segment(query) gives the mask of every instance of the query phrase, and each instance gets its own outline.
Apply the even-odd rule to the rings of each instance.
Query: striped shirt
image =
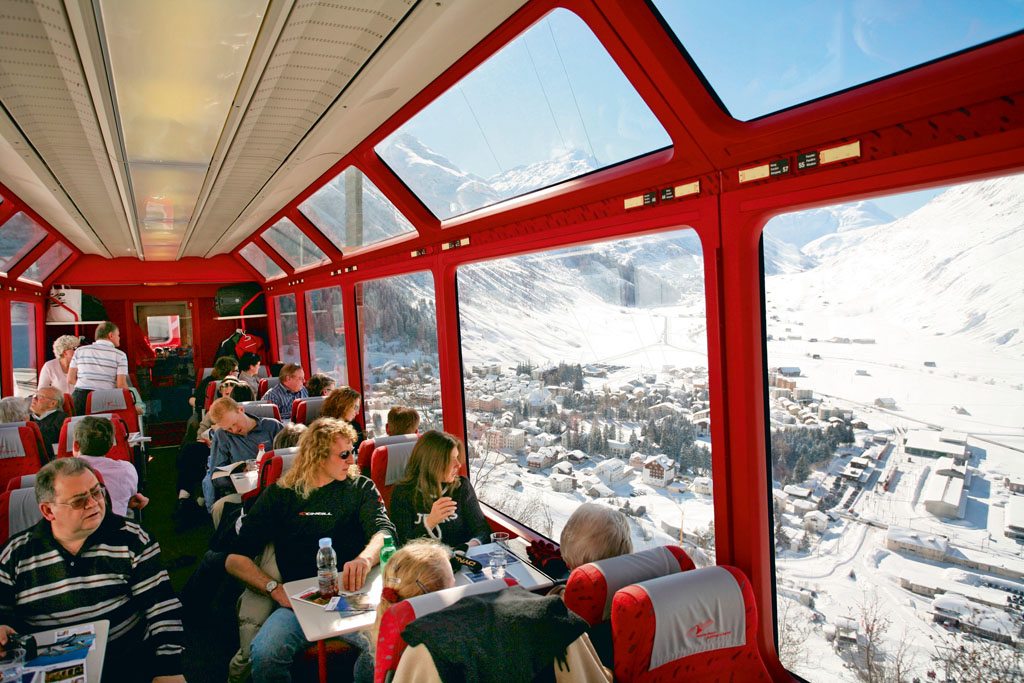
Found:
[[[76,389],[91,390],[116,388],[116,379],[118,375],[128,375],[127,357],[125,353],[116,348],[112,342],[106,339],[100,339],[91,344],[77,348],[70,363],[70,368],[76,368],[77,374]]]
[[[291,417],[291,412],[293,401],[297,399],[308,398],[309,395],[307,390],[304,386],[297,392],[293,392],[289,390],[282,384],[278,384],[267,392],[260,401],[267,402],[273,402],[278,406],[282,420],[289,420]]]
[[[150,676],[182,674],[183,632],[180,604],[166,572],[161,566],[159,545],[137,524],[108,513],[98,528],[88,537],[77,555],[72,555],[53,536],[49,520],[42,520],[29,530],[14,536],[0,552],[0,623],[10,625],[23,633],[106,619],[110,622],[106,661],[146,662],[135,670]]]

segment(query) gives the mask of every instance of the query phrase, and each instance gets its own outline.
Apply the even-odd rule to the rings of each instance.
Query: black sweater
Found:
[[[455,515],[441,523],[429,533],[424,522],[430,512],[433,501],[426,505],[416,506],[415,483],[396,485],[392,491],[389,508],[391,518],[397,530],[399,543],[403,544],[415,538],[434,538],[452,547],[467,543],[474,538],[485,544],[490,541],[490,528],[486,521],[472,486],[467,478],[459,477],[460,485],[449,494],[457,506]]]

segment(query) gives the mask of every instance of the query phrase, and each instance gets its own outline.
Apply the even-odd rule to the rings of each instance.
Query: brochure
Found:
[[[332,611],[350,613],[354,614],[373,610],[376,606],[372,604],[367,593],[345,593],[335,596],[323,596],[316,588],[312,587],[290,597],[294,599],[323,607],[325,611]]]
[[[37,683],[86,683],[86,659],[89,653],[95,646],[95,632],[93,626],[88,624],[66,629],[61,629],[54,633],[51,643],[41,639],[38,645],[38,657],[25,663],[23,681]]]
[[[235,473],[243,473],[245,470],[247,461],[237,461],[239,462],[232,463],[214,468],[214,471],[211,476],[211,480],[227,477]]]

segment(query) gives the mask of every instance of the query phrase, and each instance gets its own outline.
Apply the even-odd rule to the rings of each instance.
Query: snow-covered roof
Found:
[[[945,537],[895,526],[891,526],[887,531],[886,536],[887,541],[892,541],[907,546],[916,547],[934,552],[937,551],[943,553],[948,552],[949,545],[948,541]]]
[[[955,476],[947,476],[937,471],[933,471],[929,475],[922,492],[921,499],[924,503],[933,502],[941,502],[959,509],[965,494],[963,478]]]
[[[790,484],[785,486],[782,491],[789,495],[798,498],[806,498],[810,496],[812,492],[810,488]]]
[[[1016,495],[1011,495],[1005,509],[1004,518],[1006,528],[1013,527],[1020,530],[1024,530],[1024,496]]]
[[[932,602],[933,611],[956,616],[961,622],[969,624],[979,629],[990,633],[1008,636],[1012,636],[1015,631],[1013,618],[1003,610],[999,610],[970,601],[964,596],[952,593],[948,593],[937,596]]]
[[[828,518],[826,514],[819,510],[814,510],[807,512],[804,516],[804,520],[810,519],[827,522]]]
[[[660,454],[656,455],[651,455],[646,458],[644,462],[645,467],[653,463],[658,465],[665,470],[672,469],[675,467],[675,463],[664,454]]]
[[[910,430],[907,435],[905,443],[905,449],[913,449],[945,454],[962,458],[965,452],[965,446],[961,444],[955,444],[941,439],[941,433],[933,430]]]

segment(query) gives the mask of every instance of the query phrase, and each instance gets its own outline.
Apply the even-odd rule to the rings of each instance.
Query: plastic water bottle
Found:
[[[397,549],[396,548],[393,537],[389,534],[384,534],[383,546],[380,552],[380,561],[381,571],[382,571],[387,562],[395,553]]]
[[[265,455],[265,444],[261,442],[258,446],[256,457],[256,462],[260,464],[263,460]]]
[[[326,597],[338,595],[338,588],[337,557],[332,545],[332,539],[328,537],[319,539],[319,549],[317,553],[318,590],[321,595]]]

